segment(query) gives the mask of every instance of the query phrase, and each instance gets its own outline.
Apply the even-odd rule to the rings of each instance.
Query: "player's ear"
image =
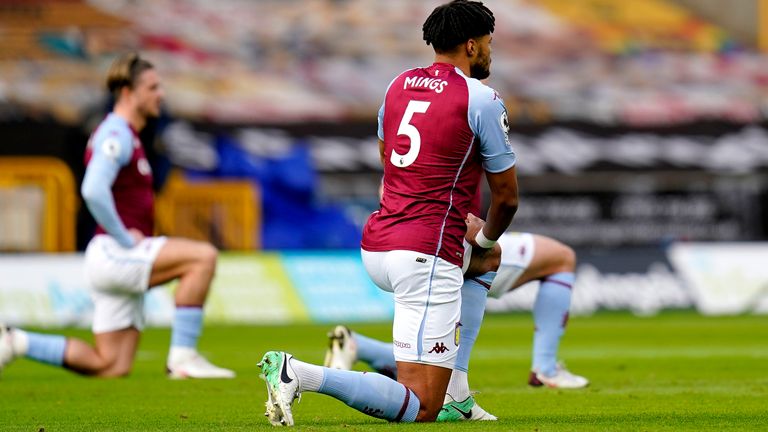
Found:
[[[474,57],[477,51],[477,42],[473,39],[469,38],[465,44],[466,53],[468,57]]]

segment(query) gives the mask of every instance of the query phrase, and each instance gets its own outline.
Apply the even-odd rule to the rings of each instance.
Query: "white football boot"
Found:
[[[189,378],[200,379],[230,379],[236,376],[234,371],[218,367],[212,364],[194,349],[188,349],[170,356],[167,365],[167,375],[173,379],[185,379]]]
[[[583,388],[589,385],[589,380],[584,377],[576,375],[567,370],[562,363],[557,362],[555,374],[551,376],[547,376],[535,370],[530,373],[529,382],[528,382],[530,386],[537,387],[546,386],[552,388],[574,389]]]
[[[328,334],[329,340],[329,347],[325,354],[324,366],[332,369],[351,370],[354,364],[357,360],[357,345],[351,331],[348,327],[342,325],[338,325]]]
[[[268,393],[265,415],[273,426],[293,426],[292,405],[295,400],[301,397],[298,377],[290,363],[291,355],[284,352],[270,351],[265,353],[262,360],[256,365],[262,369],[261,378],[265,380]]]
[[[6,327],[4,324],[0,323],[0,372],[9,364],[14,360],[16,356],[14,351],[13,344],[12,336],[10,328]]]

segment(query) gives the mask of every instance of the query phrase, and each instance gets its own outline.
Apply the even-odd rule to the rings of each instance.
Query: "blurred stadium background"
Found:
[[[376,192],[381,173],[377,152],[375,115],[389,80],[405,68],[431,63],[432,51],[421,41],[421,21],[439,1],[381,0],[0,0],[0,319],[12,324],[42,326],[89,325],[90,303],[81,272],[81,254],[94,226],[78,195],[87,135],[110,108],[102,80],[115,54],[139,49],[162,73],[167,96],[164,115],[142,133],[156,177],[158,234],[207,239],[224,251],[208,313],[208,323],[279,323],[389,320],[392,302],[368,281],[358,255],[361,226],[378,203]],[[735,0],[726,7],[718,0],[487,0],[497,17],[491,85],[503,95],[510,114],[513,143],[519,155],[521,206],[512,228],[552,236],[574,247],[580,258],[572,312],[585,315],[604,308],[651,315],[665,309],[695,309],[705,314],[768,313],[768,0]],[[160,325],[170,322],[172,300],[167,289],[153,291],[147,304],[150,322]],[[536,291],[527,288],[490,306],[494,310],[526,310]]]

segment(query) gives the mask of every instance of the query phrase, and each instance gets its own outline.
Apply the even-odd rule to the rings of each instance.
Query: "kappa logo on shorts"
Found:
[[[435,345],[428,353],[434,353],[441,354],[450,351],[442,342],[437,342]]]

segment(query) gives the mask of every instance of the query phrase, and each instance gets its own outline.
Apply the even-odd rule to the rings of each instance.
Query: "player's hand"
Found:
[[[469,267],[464,277],[471,277],[481,275],[488,272],[497,271],[500,263],[501,251],[501,247],[497,244],[492,248],[488,249],[484,249],[477,246],[474,240],[476,235],[485,226],[485,221],[470,212],[465,220],[467,227],[466,240],[473,245],[472,254]]]
[[[471,213],[469,213],[465,219],[465,222],[467,226],[467,231],[465,235],[465,239],[475,248],[480,248],[475,241],[475,238],[478,232],[484,227],[485,221]]]
[[[145,238],[144,234],[139,230],[135,228],[130,228],[128,231],[131,236],[134,240],[134,244],[135,246],[141,243]]]

